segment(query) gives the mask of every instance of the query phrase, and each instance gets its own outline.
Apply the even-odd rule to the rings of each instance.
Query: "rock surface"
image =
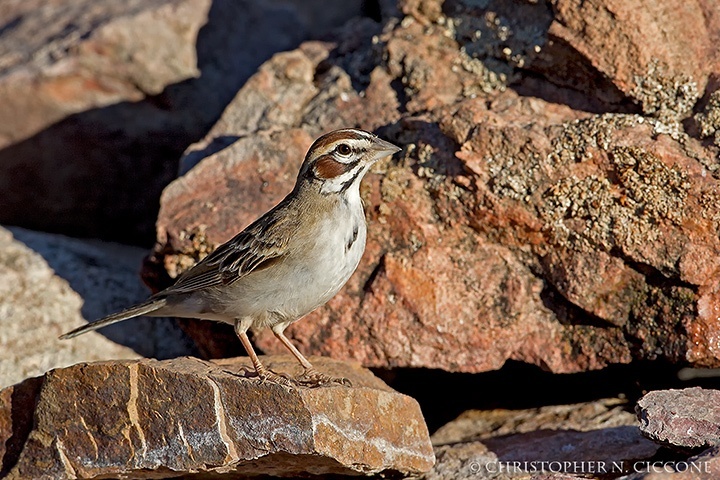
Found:
[[[542,479],[581,478],[584,474],[591,477],[616,478],[626,473],[633,473],[631,462],[654,457],[659,447],[643,437],[637,429],[635,417],[625,409],[621,400],[607,399],[583,404],[553,406],[522,410],[468,411],[436,432],[432,437],[437,459],[436,466],[422,478],[429,480],[440,480],[456,478],[500,479],[525,478]]]
[[[597,401],[577,404],[557,405],[529,409],[507,410],[503,409],[489,410],[468,410],[452,421],[437,430],[432,436],[433,443],[437,445],[454,444],[483,439],[535,432],[541,430],[569,430],[582,432],[637,425],[637,419],[629,410],[626,403],[619,399],[603,399]]]
[[[205,139],[187,152],[185,163],[198,166],[164,190],[154,260],[144,272],[149,282],[160,288],[274,204],[291,189],[306,147],[322,132],[345,125],[374,130],[405,148],[395,159],[377,165],[362,186],[369,224],[368,245],[360,267],[343,291],[322,308],[287,329],[304,352],[358,360],[367,366],[440,368],[451,371],[478,372],[500,368],[508,358],[532,363],[555,372],[578,372],[639,359],[662,359],[702,366],[720,366],[718,315],[720,311],[720,215],[720,169],[717,146],[690,136],[691,107],[708,81],[713,63],[687,69],[717,36],[717,23],[703,20],[701,3],[673,2],[639,12],[613,1],[585,3],[592,15],[585,19],[569,11],[569,2],[544,3],[399,1],[402,12],[382,26],[368,20],[351,22],[336,43],[309,43],[269,60],[246,84]],[[215,357],[238,350],[233,340],[203,326],[192,329],[204,352]],[[561,72],[544,57],[569,64],[585,79],[568,85],[556,80]],[[258,334],[255,342],[268,353],[284,348],[267,332]],[[687,24],[669,17],[676,8],[686,13]],[[607,52],[592,46],[601,40],[614,47]],[[614,50],[626,42],[625,31],[631,40],[622,56]],[[683,48],[687,32],[692,32],[693,49]],[[679,44],[663,40],[683,36]]]
[[[529,59],[526,68],[539,70],[554,83],[583,89],[588,92],[600,83],[599,96],[616,103],[630,100],[639,105],[644,113],[673,121],[688,115],[703,89],[714,66],[712,59],[718,58],[716,49],[711,47],[714,33],[707,27],[702,2],[650,4],[639,0],[630,1],[600,0],[584,2],[580,8],[573,0],[561,0],[552,4],[553,19],[548,29],[547,42],[534,58]],[[673,39],[669,41],[658,42],[659,38]],[[711,61],[696,62],[700,57]],[[611,90],[604,79],[616,90]]]
[[[720,391],[697,387],[680,390],[660,390],[650,392],[639,401],[636,410],[641,423],[641,431],[650,439],[675,446],[693,448],[711,446],[716,446],[720,444]]]
[[[119,2],[85,0],[74,2],[32,0],[28,2],[13,0],[3,3],[0,23],[6,26],[0,36],[0,149],[0,222],[36,229],[105,236],[113,231],[120,240],[138,239],[138,231],[152,230],[153,199],[175,175],[176,163],[169,154],[184,147],[181,135],[188,134],[188,117],[177,116],[172,97],[164,97],[165,88],[200,75],[196,47],[199,30],[207,22],[211,1],[164,0]]]
[[[75,2],[11,1],[3,3],[1,14],[3,22],[0,79],[3,109],[0,114],[0,149],[28,138],[71,114],[124,101],[140,101],[147,95],[158,95],[167,86],[199,75],[195,47],[198,31],[206,20],[211,1],[189,2],[174,0],[107,2],[79,1]]]
[[[187,357],[168,361],[149,360],[84,364],[51,371],[40,379],[33,379],[0,392],[0,458],[8,479],[33,478],[93,478],[102,477],[165,478],[171,475],[186,478],[215,478],[219,474],[296,476],[301,474],[420,473],[432,468],[434,458],[426,426],[416,401],[393,391],[368,371],[357,366],[320,358],[311,359],[321,371],[351,379],[354,387],[291,388],[242,377],[252,368],[248,358],[229,359],[215,364]],[[273,370],[294,374],[301,373],[295,358],[289,357],[264,357],[265,364]]]
[[[178,157],[190,143],[202,137],[248,77],[275,52],[296,47],[304,39],[319,36],[361,12],[361,0],[354,0],[334,8],[321,1],[278,0],[265,2],[246,0],[127,0],[31,1],[7,0],[0,7],[0,209],[0,223],[85,236],[99,236],[117,241],[149,243],[153,236],[157,205],[162,188],[177,176]]]
[[[0,387],[11,385],[29,377],[40,375],[50,369],[87,361],[137,358],[140,354],[162,358],[186,354],[193,351],[188,341],[172,321],[166,319],[138,320],[134,326],[120,325],[102,330],[102,334],[92,332],[69,341],[60,341],[57,336],[84,323],[143,299],[148,293],[139,280],[138,273],[143,253],[141,249],[106,243],[72,239],[58,235],[34,232],[16,228],[11,231],[0,228],[0,353]]]

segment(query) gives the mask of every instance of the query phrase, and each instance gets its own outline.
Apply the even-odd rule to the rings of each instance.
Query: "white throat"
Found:
[[[344,189],[346,193],[351,190],[355,190],[359,199],[359,185],[369,169],[371,165],[367,164],[359,170],[356,168],[342,174],[334,178],[325,180],[320,189],[320,193],[326,195],[340,192]],[[348,187],[348,182],[353,182],[349,185]]]

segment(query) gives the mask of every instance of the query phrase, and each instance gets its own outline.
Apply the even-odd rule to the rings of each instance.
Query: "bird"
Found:
[[[321,386],[335,383],[349,385],[348,379],[331,377],[316,370],[283,333],[287,327],[330,300],[344,285],[356,269],[365,250],[367,231],[364,208],[359,189],[362,179],[375,162],[398,152],[402,149],[370,132],[353,128],[345,128],[324,134],[312,143],[300,168],[294,188],[278,204],[182,274],[173,285],[152,295],[145,301],[82,326],[60,336],[63,340],[138,316],[192,318],[230,323],[251,360],[255,375],[262,380],[285,385]],[[275,336],[293,355],[305,370],[295,378],[267,369],[257,356],[247,334],[250,329],[270,328]]]

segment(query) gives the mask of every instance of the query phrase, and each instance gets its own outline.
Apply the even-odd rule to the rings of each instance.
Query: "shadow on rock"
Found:
[[[148,95],[141,101],[125,101],[72,114],[29,137],[0,150],[0,223],[79,236],[90,236],[136,244],[150,245],[154,237],[154,225],[162,189],[177,176],[178,160],[185,149],[204,135],[239,89],[256,68],[278,51],[294,48],[303,40],[317,36],[360,12],[359,8],[339,10],[299,4],[275,2],[270,4],[217,0],[212,3],[207,16],[207,23],[198,31],[196,47],[198,77],[169,85],[158,95]],[[313,14],[317,9],[324,11],[318,20]]]

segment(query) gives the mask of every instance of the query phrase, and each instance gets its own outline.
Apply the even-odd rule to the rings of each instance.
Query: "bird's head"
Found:
[[[357,189],[364,175],[373,164],[380,159],[398,152],[400,148],[382,139],[371,133],[357,129],[341,129],[326,134],[318,138],[311,146],[306,156],[298,177],[298,185],[304,182],[317,186],[321,194],[326,195],[342,193],[352,188]]]

